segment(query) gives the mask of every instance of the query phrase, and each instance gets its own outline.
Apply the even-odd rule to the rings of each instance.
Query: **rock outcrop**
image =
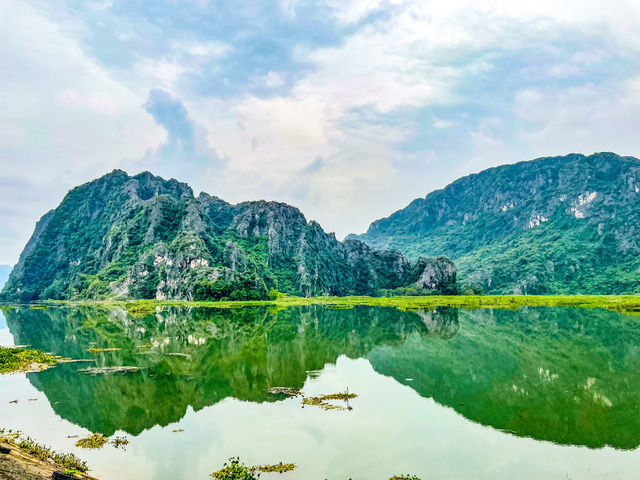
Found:
[[[241,299],[264,299],[270,290],[305,296],[322,295],[376,295],[383,289],[393,289],[414,284],[423,292],[450,290],[451,272],[446,276],[439,262],[419,261],[419,275],[402,253],[394,250],[376,250],[357,240],[339,241],[313,221],[309,222],[297,208],[278,202],[254,201],[233,205],[202,192],[196,199],[187,184],[154,176],[147,172],[131,177],[122,171],[116,171],[70,191],[58,208],[46,214],[39,222],[2,294],[4,299],[29,301],[50,298],[64,299],[114,297],[199,300],[220,298]]]
[[[458,279],[462,291],[508,294],[607,294],[640,293],[640,159],[607,153],[599,153],[588,156],[573,154],[562,157],[552,157],[496,167],[461,178],[443,188],[411,202],[407,207],[372,223],[366,234],[349,237],[364,241],[374,248],[395,248],[414,260],[423,255],[443,255],[453,260],[459,269]]]

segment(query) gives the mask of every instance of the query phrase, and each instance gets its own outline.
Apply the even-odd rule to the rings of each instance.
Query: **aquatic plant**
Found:
[[[81,448],[92,449],[98,449],[103,447],[108,441],[108,437],[107,437],[100,433],[95,433],[87,437],[81,439],[76,442],[76,446]]]
[[[99,374],[108,375],[118,373],[134,373],[140,371],[140,367],[130,366],[113,366],[109,367],[90,367],[78,370],[78,372],[84,373],[92,375],[101,375]]]
[[[347,392],[309,397],[304,397],[302,403],[306,405],[317,406],[325,410],[351,410],[352,408],[348,403],[349,400],[357,397],[357,394],[349,393],[347,389]],[[346,402],[347,406],[345,407],[329,403],[330,400],[340,400]]]
[[[283,473],[291,471],[295,469],[296,465],[292,463],[279,462],[278,464],[271,464],[252,466],[247,466],[240,462],[239,457],[233,457],[229,459],[229,463],[225,463],[222,469],[210,475],[217,480],[253,480],[259,478],[260,474],[255,472],[274,473]]]
[[[296,396],[301,394],[301,390],[291,387],[268,387],[267,392],[275,395],[279,395]]]
[[[515,309],[525,306],[545,306],[554,307],[559,306],[589,308],[602,308],[631,314],[640,312],[640,296],[636,295],[459,295],[455,296],[437,295],[427,296],[404,296],[382,297],[358,296],[337,297],[325,296],[310,297],[280,296],[274,300],[256,301],[206,301],[146,300],[126,301],[118,300],[100,301],[56,301],[57,304],[90,305],[121,306],[129,311],[139,309],[154,314],[157,307],[177,306],[194,307],[236,308],[244,306],[273,305],[280,307],[315,305],[331,305],[333,309],[337,307],[362,306],[380,306],[393,307],[403,310],[415,310],[430,309],[440,306],[467,308],[488,308]]]
[[[110,443],[115,447],[118,448],[123,448],[123,449],[129,444],[129,440],[125,437],[114,437],[116,438],[112,439]]]
[[[229,459],[229,463],[224,463],[223,468],[218,471],[211,474],[212,477],[218,480],[256,480],[259,478],[259,474],[255,474],[255,468],[246,466],[240,462],[239,457],[233,457]]]
[[[37,371],[45,369],[63,360],[63,358],[45,353],[39,350],[16,347],[0,347],[0,374],[7,373],[25,371]]]
[[[295,469],[296,465],[292,463],[287,463],[279,462],[278,464],[268,465],[262,465],[254,467],[253,468],[259,471],[266,473],[283,473],[291,471]]]
[[[420,478],[414,475],[394,475],[388,480],[420,480]]]
[[[119,351],[120,349],[121,348],[111,347],[109,348],[89,348],[87,351],[87,352],[92,353],[97,353],[115,351]]]
[[[16,431],[0,429],[0,440],[21,449],[26,453],[34,457],[44,461],[51,462],[62,468],[70,469],[74,469],[81,472],[87,472],[88,468],[87,464],[73,454],[69,453],[60,453],[53,450],[49,447],[38,443],[29,437],[22,437],[19,431]]]

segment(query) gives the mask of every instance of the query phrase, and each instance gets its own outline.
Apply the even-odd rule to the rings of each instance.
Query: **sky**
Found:
[[[365,231],[371,222],[460,177],[492,166],[545,156],[606,151],[640,157],[640,0],[539,0],[535,2],[511,0],[326,0],[219,1],[215,0],[1,0],[0,5],[0,264],[15,264],[39,217],[58,205],[68,190],[119,167],[132,175],[144,170],[190,183],[196,194],[203,190],[233,203],[261,199],[282,201],[294,205],[339,237]]]

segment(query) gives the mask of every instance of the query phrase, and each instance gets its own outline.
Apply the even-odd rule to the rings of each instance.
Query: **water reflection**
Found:
[[[640,329],[638,319],[606,311],[562,308],[527,308],[516,311],[438,309],[431,311],[404,312],[390,308],[358,307],[344,311],[314,306],[280,310],[265,308],[225,309],[164,308],[151,315],[134,316],[121,309],[87,308],[12,309],[4,314],[16,342],[74,358],[86,358],[88,348],[117,348],[121,350],[96,354],[97,366],[130,365],[141,367],[139,374],[94,376],[76,373],[83,364],[66,364],[42,373],[29,375],[30,382],[45,394],[57,414],[88,429],[110,435],[119,429],[135,435],[156,425],[166,425],[182,418],[190,405],[196,411],[230,397],[253,402],[278,401],[265,390],[270,386],[302,387],[308,375],[340,357],[367,358],[375,370],[413,388],[417,393],[450,407],[471,420],[519,435],[566,444],[636,448],[640,443],[640,378]]]

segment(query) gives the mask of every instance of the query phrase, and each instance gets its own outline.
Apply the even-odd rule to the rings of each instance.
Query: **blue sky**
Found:
[[[462,176],[492,166],[549,155],[608,151],[640,157],[640,2],[630,0],[521,2],[505,0],[475,1],[333,0],[324,2],[289,0],[224,2],[211,0],[171,1],[4,0],[0,6],[1,107],[0,112],[0,263],[14,264],[40,215],[55,207],[70,188],[119,167],[133,174],[143,170],[189,182],[196,192],[203,190],[233,202],[263,198],[291,203],[339,237],[366,229],[369,223]]]

